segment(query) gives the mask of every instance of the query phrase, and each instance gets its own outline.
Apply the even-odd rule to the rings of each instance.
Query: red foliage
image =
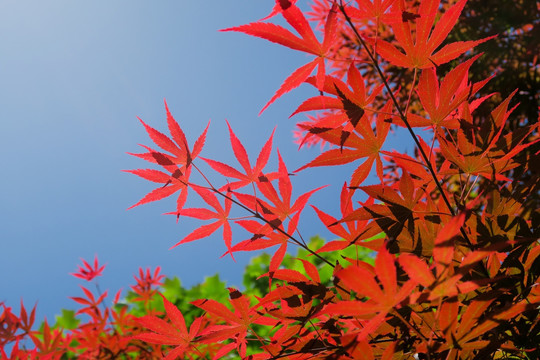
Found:
[[[83,263],[84,267],[78,265],[78,269],[77,273],[73,273],[70,275],[72,275],[79,278],[84,279],[87,281],[91,281],[95,278],[102,275],[102,273],[105,267],[105,265],[99,267],[98,262],[97,255],[94,260],[94,264],[93,267],[87,262],[83,259],[81,259]]]
[[[441,6],[439,0],[405,1],[355,1],[345,6],[341,1],[317,0],[310,15],[318,23],[323,41],[319,41],[302,11],[292,1],[277,1],[271,15],[260,21],[223,30],[238,31],[316,56],[314,60],[294,71],[265,106],[263,111],[279,97],[305,82],[316,87],[321,95],[305,100],[292,115],[318,110],[317,116],[299,124],[306,143],[325,142],[332,147],[296,171],[308,171],[309,167],[336,166],[354,162],[356,166],[339,199],[341,218],[336,218],[313,206],[320,220],[331,232],[342,238],[311,250],[297,233],[304,209],[313,194],[323,186],[292,199],[293,182],[279,151],[277,173],[266,169],[271,154],[273,133],[263,147],[253,168],[239,139],[229,126],[229,135],[234,153],[245,173],[216,160],[201,157],[208,126],[191,149],[183,130],[166,108],[170,138],[142,122],[150,137],[164,152],[145,147],[148,152],[135,155],[162,167],[166,172],[149,169],[128,171],[161,185],[132,207],[179,193],[175,214],[214,222],[200,226],[175,245],[204,238],[222,228],[227,253],[264,249],[279,245],[269,264],[269,290],[262,298],[250,297],[231,287],[228,305],[212,299],[199,299],[192,304],[205,311],[187,327],[181,310],[163,297],[164,313],[157,311],[136,319],[117,309],[101,307],[107,293],[95,295],[83,286],[85,297],[73,297],[90,320],[67,335],[45,324],[39,336],[31,330],[35,312],[29,316],[22,305],[19,317],[2,303],[0,344],[14,344],[11,358],[57,358],[71,350],[84,358],[110,358],[136,351],[140,358],[156,358],[166,351],[166,358],[220,358],[235,350],[244,359],[439,359],[540,358],[540,287],[537,280],[540,275],[540,210],[525,207],[527,197],[538,192],[540,180],[511,181],[512,170],[528,171],[534,156],[521,154],[539,141],[537,125],[510,129],[506,124],[516,105],[510,105],[513,93],[491,112],[490,121],[477,121],[474,110],[487,98],[476,95],[489,79],[469,84],[468,73],[479,54],[454,67],[438,82],[439,65],[451,61],[490,38],[442,45],[458,18],[467,0]],[[280,267],[289,244],[300,246],[333,272],[333,280],[322,283],[318,267],[301,258],[305,273]],[[384,151],[387,134],[393,126],[407,127],[417,148],[415,156]],[[152,274],[142,271],[134,289],[138,301],[146,305],[160,283],[159,268]],[[377,251],[374,266],[348,256],[332,263],[325,255],[349,247],[367,247]],[[201,174],[199,157],[226,179],[217,188],[204,176],[200,184],[190,178],[193,167]],[[412,69],[413,84],[388,83],[384,72],[388,65]],[[190,187],[212,208],[184,208]],[[96,260],[93,268],[80,269],[80,277],[90,280],[101,273]],[[299,36],[283,27],[265,21],[281,14]],[[381,184],[362,186],[374,164]],[[251,219],[234,220],[229,213],[234,205]],[[355,191],[363,191],[369,199],[355,207]],[[233,243],[239,227],[247,232],[248,239]],[[20,349],[19,342],[30,337],[34,349]],[[421,128],[433,140],[430,146],[416,132]],[[248,356],[248,341],[256,342],[259,350]],[[356,53],[343,44],[348,40],[362,47]],[[268,337],[259,336],[260,327],[267,327]],[[374,70],[364,71],[369,60]],[[405,97],[399,95],[403,89],[410,91]]]

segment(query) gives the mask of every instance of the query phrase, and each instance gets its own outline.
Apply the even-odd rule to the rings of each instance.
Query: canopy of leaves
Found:
[[[269,16],[257,22],[229,28],[313,55],[315,59],[292,73],[266,106],[304,82],[315,86],[319,94],[302,102],[293,115],[317,112],[299,124],[302,145],[325,142],[331,147],[296,171],[308,172],[311,167],[338,167],[351,162],[355,167],[336,200],[341,215],[331,215],[332,210],[310,205],[323,225],[339,239],[304,241],[300,229],[308,203],[324,185],[298,196],[294,195],[295,177],[288,171],[284,156],[277,151],[277,171],[269,171],[273,135],[263,146],[254,168],[240,140],[229,126],[229,140],[243,172],[217,160],[201,157],[207,130],[190,147],[182,128],[166,108],[170,136],[142,123],[158,150],[143,145],[147,152],[134,155],[166,170],[142,169],[128,171],[160,185],[132,207],[179,193],[173,214],[212,222],[198,226],[178,243],[199,240],[222,228],[226,254],[275,248],[273,254],[256,258],[246,270],[245,289],[227,287],[216,276],[188,290],[181,287],[178,279],[164,280],[159,270],[141,269],[124,301],[118,292],[110,306],[107,292],[81,285],[82,295],[72,298],[78,307],[74,313],[66,311],[53,327],[46,320],[39,331],[33,330],[35,311],[28,312],[22,302],[18,316],[5,304],[0,319],[0,344],[13,346],[10,356],[1,348],[1,358],[222,358],[232,356],[253,359],[510,359],[540,359],[540,222],[538,162],[539,127],[536,114],[516,115],[518,88],[497,100],[495,94],[480,94],[492,76],[472,81],[469,76],[481,54],[451,62],[491,39],[485,33],[473,39],[450,40],[447,35],[454,29],[468,1],[400,0],[342,2],[331,0],[315,0],[310,18],[318,23],[322,42],[316,36],[308,16],[291,0],[277,0]],[[415,147],[414,155],[385,150],[387,135],[395,128],[405,126]],[[85,261],[76,276],[89,281],[103,273],[96,259],[93,267]],[[224,177],[216,187],[199,167],[202,162]],[[191,196],[203,198],[206,208],[186,208],[188,189]],[[281,15],[296,33],[267,21]],[[374,164],[380,183],[363,184]],[[535,30],[537,20],[519,29],[505,29],[519,34]],[[295,259],[286,254],[292,244],[301,248]],[[537,60],[534,56],[529,64],[536,78]],[[523,43],[516,47],[526,53],[530,48]],[[358,201],[360,191],[368,200]],[[365,256],[374,249],[373,258]]]

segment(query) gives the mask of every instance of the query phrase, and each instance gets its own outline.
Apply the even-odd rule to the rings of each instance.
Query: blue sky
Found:
[[[141,151],[137,144],[152,145],[136,115],[157,129],[166,132],[164,98],[192,144],[210,119],[211,124],[203,156],[237,165],[232,155],[225,120],[229,121],[254,161],[262,145],[277,125],[271,164],[275,169],[277,162],[275,147],[279,148],[290,171],[302,166],[317,154],[319,148],[298,152],[293,140],[294,120],[287,118],[303,100],[315,94],[313,87],[305,86],[282,97],[261,116],[256,115],[287,76],[311,57],[265,41],[237,33],[221,33],[219,29],[256,21],[269,13],[273,1],[139,1],[5,0],[0,3],[0,177],[0,299],[17,310],[21,297],[29,307],[38,301],[38,319],[54,317],[63,308],[75,308],[75,303],[67,297],[80,295],[79,280],[68,274],[76,270],[81,257],[91,261],[96,254],[107,266],[99,285],[113,293],[121,288],[128,290],[139,267],[161,267],[165,275],[179,277],[188,287],[217,272],[231,285],[240,286],[243,269],[252,254],[239,254],[236,263],[229,258],[218,259],[226,249],[219,235],[167,250],[201,222],[160,215],[174,209],[174,198],[125,211],[153,188],[152,184],[120,170],[146,168],[148,164],[125,153]],[[346,171],[316,169],[303,171],[292,179],[295,196],[324,184],[332,185],[313,196],[313,202],[328,213],[338,216],[339,206],[335,199],[348,175]],[[320,235],[329,237],[311,209],[306,209],[306,218],[300,225],[304,236]]]

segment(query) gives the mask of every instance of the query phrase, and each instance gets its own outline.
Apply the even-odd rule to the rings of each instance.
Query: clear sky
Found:
[[[312,87],[304,86],[282,97],[261,116],[256,116],[287,76],[311,57],[265,41],[237,33],[221,33],[219,29],[255,21],[268,14],[274,2],[270,0],[244,1],[114,0],[75,1],[71,0],[3,0],[0,4],[0,262],[0,299],[18,310],[20,299],[29,307],[38,301],[38,319],[54,317],[63,308],[75,308],[75,303],[68,296],[80,296],[79,281],[68,273],[76,271],[81,257],[92,261],[95,254],[107,266],[99,285],[113,293],[121,288],[128,289],[138,268],[161,266],[163,275],[178,276],[187,287],[217,272],[231,285],[240,286],[243,269],[252,254],[238,255],[236,264],[229,258],[218,259],[226,249],[219,235],[167,250],[202,222],[160,215],[174,209],[174,198],[125,211],[156,186],[121,169],[148,168],[146,162],[125,154],[143,150],[137,144],[152,145],[137,117],[166,133],[164,98],[192,144],[210,119],[211,125],[203,156],[237,165],[232,156],[225,119],[229,121],[253,160],[276,124],[275,146],[279,148],[290,171],[302,166],[317,154],[319,148],[298,152],[293,140],[294,120],[287,118],[303,100],[316,94]],[[350,174],[329,169],[303,171],[292,179],[295,196],[324,184],[332,185],[313,196],[313,204],[338,217],[340,207],[334,199]],[[300,228],[307,237],[318,234],[329,237],[310,208],[306,208],[306,217]],[[277,159],[275,147],[270,162],[276,169]]]

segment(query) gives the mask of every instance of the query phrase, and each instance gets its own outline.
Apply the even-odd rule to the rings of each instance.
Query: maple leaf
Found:
[[[204,208],[192,208],[182,209],[178,215],[192,217],[204,220],[217,219],[215,222],[208,224],[202,226],[192,232],[179,242],[170,248],[171,249],[181,244],[210,236],[213,233],[223,225],[223,236],[227,249],[231,250],[232,233],[228,218],[231,208],[231,197],[225,197],[225,207],[223,208],[211,190],[198,186],[193,186],[193,189],[202,197],[205,202],[216,210],[215,212]]]
[[[80,297],[70,297],[71,299],[80,304],[85,306],[77,311],[76,314],[85,313],[93,317],[98,317],[102,314],[99,308],[99,304],[101,304],[107,295],[107,290],[96,299],[90,290],[82,286],[80,286],[85,294],[86,298]]]
[[[20,320],[19,327],[28,334],[30,334],[31,333],[33,324],[35,320],[35,314],[37,303],[32,309],[29,316],[21,298],[20,316]]]
[[[456,352],[457,348],[465,350],[459,353],[462,357],[467,350],[472,350],[481,347],[486,346],[488,342],[484,341],[473,342],[472,340],[498,326],[499,322],[492,319],[492,316],[486,316],[486,311],[493,301],[493,299],[474,300],[464,308],[467,309],[460,314],[459,307],[459,302],[444,302],[440,307],[438,320],[439,326],[446,340],[439,351],[449,350],[449,355]]]
[[[429,267],[424,260],[412,254],[404,253],[399,256],[398,260],[401,266],[405,271],[409,277],[426,288],[430,287],[435,281],[435,277]]]
[[[471,65],[482,54],[480,54],[455,67],[447,74],[439,86],[435,68],[423,69],[420,77],[417,90],[418,95],[423,108],[429,115],[429,120],[411,113],[408,114],[407,118],[411,127],[424,126],[431,126],[435,127],[437,131],[442,127],[456,129],[460,126],[459,119],[455,116],[449,117],[461,104],[475,95],[491,78],[472,84],[468,84],[468,72]]]
[[[278,319],[283,323],[290,324],[294,322],[307,323],[323,306],[319,304],[314,304],[313,298],[322,300],[323,304],[329,302],[335,295],[319,282],[310,281],[298,271],[287,269],[280,269],[275,272],[274,277],[278,279],[287,281],[289,285],[280,285],[274,286],[275,289],[269,292],[265,297],[261,299],[259,305],[265,306],[266,313]]]
[[[159,274],[161,269],[158,265],[155,269],[153,273],[151,273],[150,268],[146,268],[144,271],[143,268],[139,268],[139,277],[134,276],[137,285],[131,286],[132,291],[138,296],[134,298],[134,301],[142,301],[146,303],[151,300],[157,291],[154,287],[157,287],[163,285],[162,279],[166,276]]]
[[[16,315],[12,313],[11,308],[6,306],[3,302],[0,302],[0,305],[3,309],[2,313],[0,313],[0,324],[3,326],[0,326],[0,349],[3,348],[6,343],[13,341],[16,337],[16,333],[19,327],[20,323],[19,319]]]
[[[226,253],[240,251],[250,251],[264,249],[276,245],[281,245],[272,257],[270,264],[270,272],[276,270],[282,262],[287,249],[287,243],[296,231],[300,215],[305,207],[311,195],[325,186],[314,189],[299,196],[291,206],[292,186],[287,169],[278,150],[278,185],[279,193],[270,182],[262,182],[257,184],[260,191],[270,202],[249,194],[234,193],[241,203],[256,213],[258,218],[264,221],[263,223],[251,220],[241,220],[235,222],[254,235],[250,239],[239,242]],[[284,223],[288,218],[287,230],[284,229]]]
[[[161,148],[171,154],[163,153],[144,146],[149,152],[141,154],[129,154],[159,165],[163,167],[168,173],[151,169],[124,170],[124,172],[131,173],[153,182],[164,184],[164,185],[151,191],[135,204],[128,208],[128,210],[140,205],[162,199],[180,191],[177,200],[177,213],[181,210],[186,202],[192,161],[200,154],[204,145],[209,125],[209,123],[203,132],[195,142],[191,152],[184,133],[170,112],[166,102],[165,103],[168,126],[172,139],[142,122],[151,139]]]
[[[265,249],[277,245],[281,245],[272,256],[269,266],[270,273],[273,273],[280,265],[283,260],[287,249],[287,245],[292,235],[296,232],[300,215],[299,211],[289,220],[286,231],[282,222],[278,219],[274,219],[270,224],[266,223],[261,224],[257,221],[249,220],[240,220],[235,222],[252,234],[251,238],[240,242],[234,245],[229,251],[222,255],[222,257],[229,253],[233,253],[239,251],[252,251]]]
[[[273,277],[273,274],[277,271],[283,260],[285,256],[287,249],[288,243],[290,236],[296,232],[300,215],[300,212],[297,212],[289,222],[286,232],[273,232],[268,235],[269,241],[265,242],[267,246],[271,246],[275,244],[280,244],[280,246],[276,252],[272,256],[270,260],[269,269],[269,285],[271,285],[271,281]],[[263,242],[260,239],[259,242]]]
[[[368,158],[361,163],[353,173],[350,182],[350,187],[358,187],[368,176],[374,163],[376,163],[376,171],[381,180],[383,176],[383,166],[380,154],[391,125],[391,121],[385,121],[392,104],[388,103],[379,115],[376,121],[376,131],[373,131],[370,120],[366,117],[362,116],[354,126],[354,132],[346,131],[344,126],[322,132],[318,136],[330,143],[340,146],[340,148],[335,149],[331,149],[323,153],[310,162],[295,171],[298,172],[308,167],[329,166],[346,164],[362,158]]]
[[[470,281],[461,281],[463,274],[454,272],[454,258],[455,244],[457,240],[465,221],[465,213],[461,213],[457,216],[453,217],[447,222],[439,226],[434,243],[434,248],[432,252],[433,258],[433,262],[431,266],[426,265],[425,259],[421,259],[411,254],[401,254],[398,260],[401,265],[410,278],[424,287],[431,289],[426,295],[429,300],[436,300],[440,298],[454,296],[457,294],[464,294],[475,290],[480,286],[478,282]],[[434,276],[432,269],[436,270]]]
[[[393,22],[391,26],[397,41],[404,52],[399,51],[395,46],[384,40],[377,39],[377,53],[395,66],[422,69],[440,65],[448,62],[476,46],[496,36],[493,36],[474,41],[455,42],[447,45],[435,52],[445,39],[456,23],[467,0],[460,0],[443,14],[433,29],[431,31],[441,0],[425,0],[420,2],[416,24],[415,39],[414,43],[410,23],[405,19],[400,22]],[[405,14],[402,1],[397,1],[396,12]],[[375,43],[375,39],[368,39],[371,43]]]
[[[418,153],[416,159],[406,154],[397,153],[395,150],[391,152],[382,151],[383,154],[389,156],[394,163],[399,167],[407,171],[412,177],[415,187],[420,188],[425,188],[425,193],[431,193],[436,188],[436,184],[431,173],[430,172]],[[421,136],[417,135],[419,143],[425,154],[430,154],[439,150],[429,146]],[[428,159],[433,169],[437,169],[437,156],[430,156]],[[447,170],[450,164],[447,160],[439,167],[439,172],[443,172]]]
[[[131,173],[153,182],[162,183],[163,186],[155,189],[150,192],[135,204],[129,207],[128,210],[140,205],[155,201],[157,201],[172,195],[178,191],[180,191],[177,200],[177,213],[182,209],[187,199],[189,178],[191,173],[191,168],[189,168],[183,173],[178,167],[170,175],[160,171],[151,169],[146,169],[124,170],[124,172]]]
[[[353,211],[338,222],[348,222],[374,219],[373,225],[377,225],[381,232],[385,233],[390,240],[387,245],[392,252],[412,252],[426,256],[431,256],[438,227],[441,221],[440,216],[446,213],[436,206],[445,206],[442,202],[435,204],[426,196],[423,188],[415,188],[413,180],[407,171],[403,170],[398,186],[375,185],[363,186],[359,188],[371,197],[380,201],[382,203],[366,204],[360,208]],[[431,211],[437,213],[437,216],[428,216]],[[424,197],[425,201],[421,201]]]
[[[228,165],[211,159],[201,158],[205,161],[215,170],[224,176],[236,178],[240,180],[222,186],[219,190],[222,191],[226,190],[231,191],[236,190],[252,183],[257,183],[263,181],[270,181],[276,178],[276,173],[263,174],[262,172],[268,161],[272,148],[272,141],[275,130],[274,130],[261,150],[257,159],[255,167],[252,168],[249,159],[248,155],[244,147],[233,131],[228,122],[227,123],[229,129],[231,145],[236,158],[243,168],[246,174],[242,173]]]
[[[344,285],[355,292],[357,300],[343,300],[336,303],[329,304],[324,307],[322,313],[356,316],[360,318],[369,319],[362,330],[356,332],[356,340],[361,341],[384,322],[386,315],[389,313],[410,295],[411,291],[417,286],[416,282],[412,280],[407,281],[401,288],[398,287],[395,262],[394,257],[387,251],[385,247],[381,247],[375,260],[375,266],[372,270],[369,264],[362,266],[351,265],[335,274]],[[364,302],[363,298],[368,298]]]
[[[18,338],[10,350],[10,356],[7,352],[9,347],[5,346],[0,346],[0,358],[4,360],[21,360],[44,359],[60,359],[61,355],[57,355],[53,358],[53,354],[45,355],[42,352],[38,353],[39,346],[31,350],[26,350],[26,346],[23,346],[21,350],[19,347],[20,340]],[[53,345],[60,345],[62,338],[56,343]],[[36,338],[36,342],[39,342],[40,340]],[[45,329],[45,323],[44,325],[44,331]]]
[[[278,152],[278,163],[279,161],[278,172],[279,176],[278,181],[279,195],[273,185],[269,182],[260,183],[259,188],[261,192],[268,200],[272,202],[272,205],[266,206],[266,210],[271,210],[269,212],[281,220],[283,220],[294,213],[301,212],[312,194],[327,186],[322,186],[307,192],[299,196],[291,206],[292,186],[288,171],[279,151]]]
[[[60,355],[64,352],[62,350],[59,355],[57,352],[63,340],[63,333],[61,329],[57,328],[51,329],[46,319],[43,324],[42,336],[38,337],[33,334],[29,334],[36,348],[37,352],[39,352],[39,358],[50,359],[60,359]]]
[[[281,86],[260,112],[259,115],[263,113],[269,105],[284,94],[301,85],[311,74],[316,67],[318,67],[316,84],[318,88],[322,91],[324,85],[325,71],[325,58],[328,54],[333,44],[333,40],[335,36],[337,27],[337,4],[333,5],[328,14],[324,30],[324,38],[322,42],[319,42],[305,17],[299,8],[289,1],[278,0],[282,15],[286,20],[298,33],[299,37],[281,26],[269,23],[257,22],[221,30],[222,31],[235,31],[262,38],[295,50],[306,52],[317,56],[314,60],[302,66],[296,70],[285,80]]]
[[[160,293],[163,300],[163,304],[165,308],[167,318],[170,320],[170,323],[156,316],[147,315],[134,319],[142,326],[152,331],[136,335],[133,338],[141,340],[150,343],[163,345],[174,346],[163,359],[168,360],[173,360],[184,355],[187,350],[189,350],[195,337],[198,335],[203,318],[201,317],[195,319],[191,325],[188,332],[184,318],[180,310],[174,304],[169,301]]]
[[[376,239],[365,242],[360,241],[369,239],[380,234],[380,228],[370,225],[368,220],[350,221],[346,222],[346,228],[338,222],[338,220],[322,211],[312,205],[312,207],[316,212],[319,218],[328,229],[334,234],[344,240],[337,240],[328,242],[316,252],[325,252],[341,250],[355,244],[369,248],[373,250],[378,250],[382,244],[382,239]],[[354,211],[352,197],[354,192],[350,190],[346,183],[343,184],[340,199],[342,219]],[[366,204],[372,204],[374,199],[370,198]]]
[[[396,22],[397,20],[403,18],[394,12],[386,12],[391,7],[395,0],[376,0],[372,1],[366,0],[356,0],[358,7],[350,6],[345,6],[345,11],[349,17],[356,19],[368,19],[372,20],[375,19],[376,26],[379,26],[379,22],[388,23]]]
[[[521,165],[513,158],[523,150],[539,141],[538,139],[525,143],[529,134],[536,129],[537,125],[515,131],[502,136],[506,121],[516,106],[508,110],[508,104],[517,91],[516,89],[500,104],[491,113],[491,121],[486,121],[480,131],[475,131],[473,127],[469,127],[464,123],[457,133],[457,139],[448,139],[442,136],[437,136],[443,156],[456,166],[441,173],[445,175],[452,174],[463,174],[484,176],[489,179],[508,181],[505,172]]]
[[[150,149],[150,153],[142,154],[130,154],[152,162],[157,163],[164,166],[171,165],[170,162],[177,165],[188,167],[191,163],[200,153],[204,145],[208,124],[204,131],[194,144],[192,152],[190,151],[186,136],[181,128],[170,112],[167,104],[165,100],[165,105],[167,117],[167,123],[172,139],[146,124],[139,118],[148,134],[155,144],[165,151],[171,154],[164,154]]]
[[[454,217],[447,223],[445,225],[437,235],[435,242],[435,247],[433,251],[433,258],[439,276],[450,267],[451,267],[455,249],[454,238],[461,233],[460,231],[465,221],[465,213],[460,213],[458,216]]]
[[[433,251],[433,261],[437,276],[437,282],[429,295],[429,299],[433,300],[447,296],[453,296],[457,294],[463,294],[475,290],[480,286],[477,282],[469,281],[460,281],[463,275],[459,273],[454,273],[453,263],[455,248],[455,244],[456,240],[459,235],[465,221],[465,213],[462,213],[450,219],[439,231],[435,240],[435,247]]]
[[[297,0],[277,0],[273,8],[272,9],[270,14],[259,20],[259,21],[263,21],[275,16],[279,14],[291,4],[295,4]]]
[[[271,227],[277,227],[290,216],[303,210],[312,194],[327,186],[322,186],[300,195],[291,205],[292,189],[292,185],[290,180],[288,171],[278,150],[278,184],[279,194],[271,182],[259,182],[257,185],[261,193],[270,202],[267,202],[255,196],[247,194],[235,193],[235,196],[246,206],[258,213],[266,219],[268,223],[266,226]]]
[[[234,313],[224,305],[214,300],[208,299],[202,299],[192,302],[192,304],[215,316],[226,323],[223,325],[214,325],[210,326],[201,332],[199,341],[203,343],[211,343],[222,340],[231,339],[232,343],[222,347],[220,351],[216,354],[215,358],[220,358],[236,347],[241,357],[245,359],[247,347],[247,342],[246,337],[250,328],[251,324],[269,325],[272,326],[276,324],[276,320],[264,316],[255,309],[258,305],[250,308],[249,299],[239,291],[233,288],[228,288],[229,292],[230,302],[234,310]]]
[[[98,262],[97,256],[96,255],[94,261],[94,265],[93,267],[88,264],[84,259],[81,259],[85,268],[79,265],[78,267],[78,271],[75,273],[70,273],[70,275],[72,275],[76,277],[84,279],[87,281],[91,281],[96,277],[101,276],[103,271],[105,267],[105,265],[99,267]]]
[[[368,96],[364,78],[353,62],[349,67],[347,74],[347,85],[341,80],[331,76],[326,76],[323,91],[336,96],[337,98],[322,95],[310,98],[303,102],[290,117],[291,117],[301,112],[317,110],[332,109],[345,110],[341,113],[345,120],[349,120],[353,128],[365,113],[365,107],[374,101],[375,97],[379,94],[384,86],[383,84],[373,88]],[[316,86],[316,79],[313,77],[309,77],[306,82]],[[319,127],[323,128],[329,125],[318,124]],[[352,90],[348,89],[350,85]]]
[[[259,207],[263,209],[263,215],[267,222],[262,224],[256,221],[242,220],[235,222],[254,235],[251,238],[240,242],[231,248],[228,252],[245,251],[251,251],[265,249],[279,244],[279,247],[271,257],[269,266],[270,282],[274,272],[278,269],[282,262],[286,253],[288,244],[291,238],[296,231],[302,210],[305,206],[309,197],[313,193],[323,187],[321,187],[305,194],[298,198],[292,208],[296,210],[290,215],[285,216],[290,219],[287,224],[287,230],[284,229],[284,224],[285,218],[278,217],[269,209],[273,208],[265,202],[259,199],[258,202]]]

